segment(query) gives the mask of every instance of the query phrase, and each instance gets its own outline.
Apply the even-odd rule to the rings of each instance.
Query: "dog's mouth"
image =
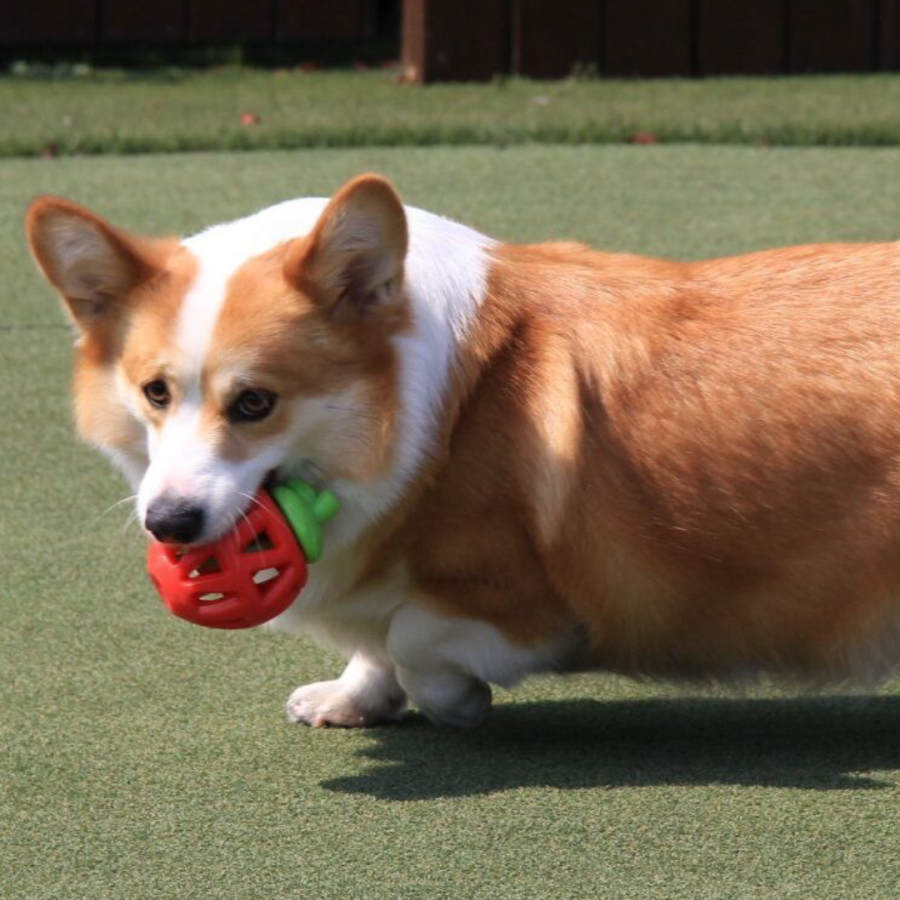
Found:
[[[207,522],[206,527],[195,539],[186,541],[182,540],[162,539],[163,543],[170,543],[178,547],[179,552],[186,552],[192,549],[217,542],[240,525],[254,505],[259,503],[259,496],[261,489],[271,493],[276,486],[284,480],[276,469],[270,469],[253,492],[241,492],[241,496],[235,499],[240,500],[240,504],[236,504],[231,513]],[[150,540],[162,540],[146,526],[146,517],[142,528]]]
[[[257,488],[252,494],[248,493],[242,495],[243,504],[239,507],[237,512],[233,515],[233,521],[224,529],[214,529],[209,536],[204,536],[202,540],[186,546],[190,547],[213,543],[220,540],[240,525],[254,505],[259,504],[259,494],[262,489],[270,493],[283,480],[276,469],[271,469],[265,475]]]

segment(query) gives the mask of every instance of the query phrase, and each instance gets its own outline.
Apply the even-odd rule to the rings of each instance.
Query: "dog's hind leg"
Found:
[[[555,668],[554,661],[558,654],[557,647],[530,647],[512,643],[495,627],[485,622],[439,616],[416,604],[406,604],[394,614],[388,634],[387,649],[396,667],[396,676],[410,703],[436,724],[457,727],[471,727],[478,724],[488,713],[492,699],[490,682],[509,688],[530,673]]]

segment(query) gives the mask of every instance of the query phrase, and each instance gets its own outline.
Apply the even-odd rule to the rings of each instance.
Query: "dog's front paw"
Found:
[[[406,700],[404,695],[395,691],[387,692],[379,696],[363,695],[350,689],[339,679],[302,686],[293,692],[287,703],[287,716],[291,722],[308,724],[314,727],[345,727],[349,728],[368,727],[400,719],[406,707]]]

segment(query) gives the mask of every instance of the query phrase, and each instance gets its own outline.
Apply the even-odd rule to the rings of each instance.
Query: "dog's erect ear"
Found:
[[[288,280],[309,294],[332,316],[343,319],[378,316],[397,309],[402,302],[403,270],[408,241],[406,218],[401,201],[390,183],[378,175],[363,175],[349,182],[331,200],[308,237],[297,241],[289,251],[285,266],[285,274]]]
[[[88,331],[107,318],[134,288],[157,272],[153,242],[129,235],[83,207],[60,198],[45,196],[32,201],[26,219],[26,232],[32,253],[40,269],[48,280],[60,293],[77,326],[83,331]]]

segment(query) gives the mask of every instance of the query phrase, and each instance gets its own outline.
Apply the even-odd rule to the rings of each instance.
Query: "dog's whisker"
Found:
[[[122,533],[126,534],[133,524],[138,532],[142,529],[141,528],[136,509],[133,509],[123,524]]]
[[[243,491],[239,491],[239,495],[247,499],[261,508],[264,508],[263,504],[254,496],[248,493]]]
[[[241,510],[239,510],[240,517],[245,521],[252,527],[252,525],[249,518],[242,508]]]
[[[132,494],[114,503],[105,510],[99,514],[89,523],[89,528],[95,525],[107,515],[121,506],[136,499],[137,494]]]

